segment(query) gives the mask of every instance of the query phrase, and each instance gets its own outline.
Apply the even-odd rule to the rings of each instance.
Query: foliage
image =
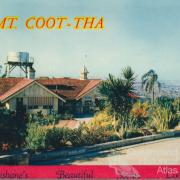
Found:
[[[46,142],[46,148],[52,148],[50,147],[57,148],[58,148],[66,145],[68,137],[69,129],[65,128],[59,128],[53,127],[55,128],[47,129],[46,136],[45,144]]]
[[[127,114],[126,116],[121,116],[118,121],[116,121],[117,123],[117,127],[116,132],[120,134],[122,134],[119,136],[123,136],[122,135],[123,132],[128,130],[129,129],[137,129],[144,126],[145,125],[145,121],[141,119],[139,119],[135,117],[131,114]],[[121,132],[121,133],[118,132],[122,131]]]
[[[152,70],[150,70],[142,76],[141,81],[142,79],[142,87],[147,93],[151,93],[152,95],[152,100],[154,103],[155,95],[155,87],[159,88],[158,89],[159,91],[161,86],[159,81],[158,80],[158,76],[155,71],[151,69]]]
[[[26,140],[26,148],[30,149],[34,151],[45,149],[46,145],[46,138],[47,128],[46,130],[43,126],[39,126],[38,123],[32,123],[28,124]]]
[[[69,113],[70,112],[66,112],[63,114],[59,114],[59,119],[62,120],[72,120],[73,118],[73,114]]]
[[[145,124],[148,119],[149,112],[150,106],[147,102],[142,103],[140,102],[135,102],[137,103],[133,104],[133,106],[131,110],[131,114],[133,118],[134,116],[133,125],[133,126],[139,128],[145,125]]]
[[[134,93],[134,87],[133,87],[135,80],[134,73],[130,67],[128,67],[124,69],[122,74],[122,78],[115,78],[113,75],[109,74],[109,78],[105,81],[102,82],[100,87],[99,88],[100,93],[104,96],[112,109],[114,113],[123,115],[129,113],[130,110],[132,106],[132,99],[129,95]]]
[[[17,116],[15,112],[8,110],[2,107],[0,109],[0,146],[3,146],[3,144],[8,144],[9,147],[13,148],[21,146],[21,145],[23,142],[25,137],[25,133],[26,127],[27,118],[25,115],[20,117]]]
[[[109,74],[109,78],[105,81],[102,82],[100,87],[99,88],[100,93],[104,96],[106,100],[106,105],[107,103],[111,110],[111,114],[113,115],[113,119],[114,127],[115,132],[117,132],[122,125],[124,129],[125,128],[128,126],[129,122],[129,113],[132,107],[133,101],[134,100],[131,95],[134,94],[134,86],[135,80],[134,73],[130,67],[126,67],[128,68],[123,69],[122,73],[122,77],[118,78],[114,77],[113,75]]]
[[[179,97],[175,99],[173,103],[173,108],[176,112],[180,112],[180,97]]]
[[[70,133],[69,134],[68,139],[71,143],[73,146],[80,146],[84,144],[83,139],[85,137],[82,136],[83,126],[81,126],[75,129],[70,129]]]
[[[59,120],[63,119],[64,120],[68,120],[73,119],[73,115],[69,113],[66,112],[65,114],[56,114],[44,115],[43,116],[42,111],[40,111],[34,114],[30,114],[28,118],[29,120],[27,121],[32,122],[34,122],[40,125],[40,126],[53,125],[58,124]]]
[[[131,114],[124,116],[120,116],[118,120],[114,119],[114,118],[111,114],[108,107],[107,108],[95,115],[95,116],[87,125],[89,128],[96,129],[96,127],[101,127],[112,133],[113,131],[115,135],[118,135],[118,137],[122,137],[121,133],[119,132],[120,128],[121,130],[124,129],[124,133],[127,129],[135,129],[143,126],[144,124],[144,120],[142,123],[141,120],[138,115],[137,119],[136,117],[135,117]],[[146,104],[143,106],[147,106]]]
[[[176,118],[176,116],[168,109],[158,106],[154,109],[154,110],[152,114],[152,120],[151,125],[156,126],[158,130],[163,131],[168,129],[173,128],[177,125],[178,121]]]
[[[178,124],[175,128],[176,130],[180,130],[180,120]]]
[[[83,123],[80,127],[72,130],[70,130],[69,137],[69,141],[73,144],[71,145],[76,146],[92,145],[94,144],[106,142],[114,140],[119,140],[119,137],[115,134],[110,131],[107,131],[105,128],[96,126],[97,127],[91,126],[93,127],[89,127],[84,124]]]
[[[97,126],[105,128],[108,130],[112,130],[113,128],[113,117],[110,113],[108,107],[106,107],[106,108],[99,112],[100,113],[95,114],[95,115],[92,120],[87,124],[92,127],[97,127]]]
[[[135,102],[137,103],[133,104],[133,106],[131,110],[132,115],[137,118],[147,118],[148,116],[148,111],[150,107],[148,103],[146,102],[143,103],[139,102]]]
[[[42,126],[37,123],[30,123],[28,126],[27,131],[26,144],[26,148],[27,148],[34,151],[48,149],[54,148],[58,148],[66,145],[67,142],[69,138],[70,129],[64,128],[56,128],[58,127],[49,128],[46,126]]]
[[[125,131],[123,135],[124,140],[125,139],[138,137],[143,136],[143,133],[139,131],[141,130],[139,130],[135,129],[132,129]]]
[[[39,125],[36,123],[30,123],[28,127],[26,141],[26,147],[31,150],[35,151],[52,148],[58,148],[67,145],[67,142],[69,142],[74,146],[80,146],[91,145],[115,140],[119,140],[119,138],[116,134],[111,131],[107,131],[107,129],[103,127],[99,126],[88,126],[85,124],[81,124],[78,128],[74,129],[62,128],[56,128],[56,127],[49,129]]]
[[[0,152],[2,153],[6,153],[11,149],[8,143],[4,143],[0,145]]]
[[[173,105],[174,99],[166,96],[160,96],[162,97],[158,97],[156,100],[156,104],[157,104],[162,107],[166,108],[174,112],[175,113]]]
[[[106,101],[103,99],[95,99],[95,103],[96,105],[99,109],[100,110],[102,111],[106,106]]]
[[[56,124],[58,119],[59,118],[57,118],[53,115],[45,116],[42,114],[38,112],[39,113],[34,114],[30,114],[29,117],[29,122],[36,123],[41,126],[49,125],[54,123]]]

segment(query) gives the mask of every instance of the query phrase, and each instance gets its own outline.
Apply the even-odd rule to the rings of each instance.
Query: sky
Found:
[[[89,72],[89,78],[106,78],[110,73],[120,77],[122,68],[127,66],[131,66],[137,76],[137,80],[150,69],[154,69],[158,75],[160,80],[180,80],[180,10],[180,0],[91,0],[87,1],[83,0],[20,0],[0,0],[0,20],[5,16],[19,16],[18,26],[18,30],[0,30],[0,64],[4,66],[8,51],[27,51],[34,57],[35,61],[36,76],[63,77],[70,77],[79,78],[80,71],[85,64]],[[52,16],[68,16],[71,22],[75,16],[89,16],[104,17],[105,29],[100,31],[92,30],[77,30],[65,28],[61,30],[32,30],[30,31],[25,28],[25,20],[31,16],[43,16],[47,17]],[[15,70],[14,75],[18,76],[23,74]]]

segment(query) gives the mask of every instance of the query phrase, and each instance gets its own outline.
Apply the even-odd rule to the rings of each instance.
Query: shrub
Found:
[[[178,119],[176,119],[176,116],[168,109],[161,107],[156,107],[154,110],[153,114],[152,112],[152,120],[151,125],[156,126],[158,130],[163,131],[168,129],[173,128],[178,124]]]
[[[46,137],[46,148],[52,148],[50,147],[57,148],[58,148],[62,146],[65,146],[67,142],[68,137],[69,129],[65,128],[59,128],[53,127],[55,128],[49,129],[47,130]]]
[[[73,114],[69,113],[70,112],[65,112],[65,113],[60,115],[60,119],[63,120],[72,120],[73,118]]]
[[[107,131],[106,128],[102,127],[95,127],[91,128],[85,127],[84,133],[82,134],[84,141],[84,145],[89,145],[101,143],[109,141],[110,137],[110,131]]]
[[[0,143],[0,155],[2,155],[3,153],[3,155],[8,153],[12,151],[15,147],[14,144],[10,143]]]
[[[173,111],[173,103],[174,99],[166,96],[160,96],[162,97],[158,97],[156,100],[157,105],[161,106],[162,107],[170,110]]]
[[[94,144],[106,142],[114,140],[119,140],[119,137],[116,135],[111,131],[107,131],[106,128],[100,127],[98,126],[94,127],[90,127],[83,124],[82,123],[80,127],[76,129],[70,130],[69,136],[69,140],[73,146],[77,146],[92,145]]]
[[[44,115],[40,112],[42,111],[40,111],[35,114],[30,114],[28,120],[30,121],[28,122],[36,123],[41,126],[50,125],[57,124],[59,121],[60,117],[61,116],[56,114],[52,115]]]
[[[147,102],[141,103],[142,102],[138,102],[134,104],[132,108],[131,113],[135,116],[133,117],[140,118],[147,118],[148,115],[149,105]]]
[[[43,116],[42,111],[40,111],[34,114],[30,114],[28,118],[28,122],[31,122],[36,123],[41,126],[45,126],[58,124],[59,120],[63,119],[64,120],[68,120],[73,119],[73,115],[68,113],[62,114],[58,114],[44,115]]]
[[[109,136],[109,141],[117,141],[121,139],[119,136],[119,135],[116,134],[111,132],[111,134]]]
[[[123,137],[123,138],[128,139],[129,138],[133,138],[143,136],[143,133],[137,130],[128,130],[124,132]]]
[[[180,121],[177,126],[176,125],[175,130],[180,130]]]
[[[175,99],[173,103],[173,107],[176,112],[179,112],[180,110],[180,97],[179,97]]]
[[[145,124],[148,118],[149,112],[148,112],[150,107],[148,103],[146,102],[144,103],[138,102],[134,104],[132,109],[131,112],[131,116],[134,117],[133,122],[133,126],[137,127],[138,128],[143,127]]]
[[[27,119],[25,115],[23,115],[20,117],[18,117],[16,113],[12,111],[6,109],[2,107],[0,107],[0,145],[3,144],[9,144],[9,147],[14,148],[18,146],[18,147],[22,145],[24,141],[25,135],[26,125]]]
[[[108,111],[108,109],[106,109],[96,114],[92,120],[88,123],[89,127],[98,127],[96,126],[106,128],[107,130],[111,130],[113,129],[113,125],[114,121],[113,117]]]
[[[147,129],[153,133],[151,134],[157,134],[159,130],[158,127],[155,126],[152,119],[150,119],[146,122],[145,127],[145,129]]]
[[[30,123],[28,126],[27,130],[26,143],[26,148],[27,148],[34,151],[41,150],[45,149],[46,145],[45,147],[46,144],[45,141],[46,143],[46,137],[47,129],[43,128],[45,127],[40,126],[36,123]]]
[[[87,137],[83,137],[83,131],[82,133],[83,129],[83,125],[80,125],[78,128],[74,129],[70,129],[69,135],[67,139],[68,140],[71,142],[72,146],[79,146],[84,145],[84,138],[85,138]]]

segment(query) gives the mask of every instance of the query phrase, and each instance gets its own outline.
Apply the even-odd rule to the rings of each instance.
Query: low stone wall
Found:
[[[48,152],[41,153],[29,155],[27,152],[20,153],[18,154],[8,155],[4,155],[0,156],[0,165],[28,165],[30,160],[30,162],[45,161],[58,158],[65,158],[67,157],[79,155],[91,152],[95,152],[102,151],[114,148],[122,147],[130,145],[137,144],[145,142],[158,140],[172,137],[179,136],[180,136],[180,130],[176,130],[174,131],[164,132],[160,134],[145,136],[134,138],[116,141],[99,144],[94,145],[90,146],[86,146],[77,148],[73,148],[64,150],[59,150]]]
[[[139,137],[135,138],[128,139],[110,142],[99,144],[94,145],[90,146],[86,146],[78,148],[74,148],[66,150],[61,150],[49,152],[44,153],[34,154],[30,156],[30,161],[33,162],[41,161],[45,161],[58,158],[63,158],[67,157],[74,156],[87,153],[92,152],[102,151],[114,148],[122,147],[135,144],[151,141],[163,139],[172,137],[180,135],[180,130],[175,130],[177,131],[162,132],[164,133],[152,135]]]
[[[29,154],[26,152],[17,154],[9,155],[4,155],[0,156],[0,165],[28,165],[29,163]]]

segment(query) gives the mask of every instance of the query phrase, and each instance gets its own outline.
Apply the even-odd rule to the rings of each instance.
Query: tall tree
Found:
[[[152,95],[152,102],[154,102],[155,98],[155,87],[157,87],[160,92],[161,83],[160,85],[160,82],[158,80],[158,76],[155,71],[151,69],[152,70],[150,70],[142,76],[141,81],[142,79],[142,88],[148,93]]]

